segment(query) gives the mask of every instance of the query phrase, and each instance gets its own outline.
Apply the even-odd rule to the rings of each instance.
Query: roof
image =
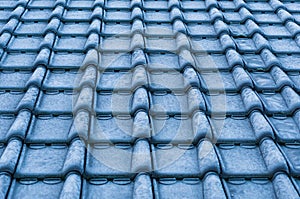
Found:
[[[208,0],[204,1],[184,0],[56,0],[1,0],[0,8],[0,198],[299,198],[300,192],[300,72],[300,3],[296,1],[262,0]]]

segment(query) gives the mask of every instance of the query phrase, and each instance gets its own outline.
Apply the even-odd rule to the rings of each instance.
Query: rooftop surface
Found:
[[[0,198],[111,198],[115,199],[132,198],[234,198],[278,198],[283,199],[300,198],[300,2],[294,1],[209,0],[205,1],[183,0],[79,0],[0,0]]]

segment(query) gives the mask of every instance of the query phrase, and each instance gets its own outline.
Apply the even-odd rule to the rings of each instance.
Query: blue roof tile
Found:
[[[203,140],[205,141],[200,142],[198,146],[196,146],[189,144],[180,144],[176,145],[168,144],[162,144],[152,145],[153,160],[154,170],[154,175],[158,177],[173,177],[177,178],[192,177],[204,176],[206,172],[213,171],[218,172],[220,171],[218,159],[213,146],[209,141]]]
[[[201,139],[205,138],[212,138],[210,126],[208,120],[206,116],[203,112],[197,111],[199,112],[195,112],[193,116],[176,115],[172,116],[166,115],[154,115],[151,117],[152,129],[152,137],[151,135],[152,142],[157,144],[162,143],[166,143],[164,144],[170,143],[179,144],[190,143],[197,144]]]
[[[215,71],[210,72],[206,72],[200,73],[201,88],[206,92],[219,91],[236,92],[240,91],[243,87],[248,86],[253,87],[252,82],[248,74],[242,68],[238,67],[235,67],[232,72],[213,72]],[[220,82],[221,83],[216,83],[216,82]]]
[[[194,36],[200,37],[211,36],[216,37],[217,35],[214,28],[215,27],[208,23],[197,24],[199,23],[196,22],[194,23],[188,23],[187,26],[187,30],[189,35]]]
[[[22,18],[20,18],[24,21],[48,21],[49,18],[51,18],[52,10],[52,9],[47,8],[49,9],[42,9],[44,10],[37,9],[33,9],[29,10],[27,9],[22,16]]]
[[[133,190],[134,182],[133,182],[129,179],[115,179],[112,181],[108,181],[105,179],[97,179],[93,180],[93,179],[89,181],[84,181],[83,185],[84,189],[83,198],[92,198],[96,195],[101,195],[102,198],[113,198],[117,199],[120,198],[120,199],[124,197],[129,198],[133,197]]]
[[[49,146],[44,144],[31,144],[27,146],[25,144],[23,147],[18,166],[15,175],[19,178],[37,177],[41,178],[50,177],[62,177],[68,174],[68,172],[75,171],[82,173],[83,171],[83,165],[84,161],[83,158],[85,154],[85,150],[84,145],[80,140],[75,140],[68,146],[64,144],[53,144]],[[38,170],[35,168],[39,168]]]
[[[23,34],[25,35],[26,33],[30,35],[37,34],[42,34],[44,29],[47,25],[48,24],[44,22],[40,23],[30,23],[32,22],[26,23],[18,23],[20,22],[16,19],[12,19],[2,28],[2,32],[7,31],[8,31],[17,35]],[[34,27],[34,28],[32,27],[33,25]]]
[[[299,142],[300,137],[299,132],[299,111],[298,111],[292,116],[275,116],[269,117],[270,125],[272,125],[278,142],[289,143]]]
[[[234,178],[224,181],[225,186],[228,194],[232,198],[236,197],[257,198],[271,198],[269,197],[279,198],[287,196],[291,198],[297,198],[298,196],[296,191],[292,187],[291,180],[283,173],[279,173],[271,180],[264,178],[253,178],[249,180],[241,178]]]
[[[46,115],[39,115],[33,117],[31,123],[30,128],[26,137],[26,143],[44,143],[48,144],[55,143],[69,143],[75,138],[79,136],[84,139],[87,139],[88,133],[86,129],[89,123],[89,116],[87,112],[82,111],[73,118],[72,115],[60,115],[56,116]]]
[[[99,42],[99,39],[97,35],[95,34],[90,34],[89,37],[74,37],[76,36],[68,37],[63,37],[57,38],[53,48],[54,51],[63,51],[82,52],[82,50],[86,51],[90,48],[95,48]]]
[[[0,68],[5,69],[12,69],[16,68],[20,69],[24,68],[25,69],[32,69],[32,64],[36,58],[37,57],[37,53],[21,53],[18,52],[14,53],[6,53],[2,56]]]
[[[280,145],[280,147],[288,163],[289,167],[289,168],[291,175],[296,176],[300,176],[299,163],[299,159],[297,154],[298,154],[300,147],[300,145],[298,144],[287,144],[283,145]]]
[[[100,33],[101,23],[99,19],[94,19],[91,23],[87,22],[74,21],[72,22],[62,22],[62,23],[59,27],[58,31],[58,35],[69,36],[86,36],[93,32],[98,33]]]
[[[266,137],[273,138],[273,131],[271,127],[268,123],[264,116],[258,111],[254,111],[247,117],[243,116],[221,117],[213,117],[209,120],[213,129],[213,135],[215,140],[219,143],[255,143]]]
[[[276,172],[283,171],[287,171],[288,169],[287,165],[283,156],[275,144],[271,139],[264,139],[259,146],[255,145],[243,144],[239,145],[227,144],[221,144],[217,147],[218,155],[220,159],[220,162],[223,173],[224,176],[229,177],[269,177],[273,176]]]
[[[158,198],[179,197],[198,198],[208,198],[212,197],[221,198],[226,198],[221,182],[218,176],[213,173],[207,175],[204,179],[200,180],[199,178],[183,178],[182,180],[178,180],[175,178],[161,178],[154,181],[154,185],[155,197]]]
[[[45,47],[48,45],[46,44],[45,44],[46,46],[43,45],[43,38],[41,37],[15,37],[13,36],[10,40],[10,42],[7,47],[8,51],[12,52],[15,51],[24,51],[31,52],[31,51],[35,52],[39,51],[40,47]],[[53,34],[48,34],[51,35],[53,38]],[[51,43],[48,44],[51,45]],[[53,41],[54,37],[52,40]]]
[[[109,143],[89,145],[87,151],[86,167],[85,174],[90,178],[96,177],[113,178],[119,178],[117,177],[125,178],[129,178],[133,176],[135,171],[143,172],[151,170],[150,147],[146,140],[138,140],[134,146],[127,144],[120,144],[110,145]]]
[[[126,114],[134,114],[135,111],[139,109],[144,109],[142,110],[148,111],[149,107],[149,103],[147,91],[143,88],[139,88],[139,89],[134,92],[134,93],[126,91],[124,92],[112,92],[114,93],[107,92],[103,92],[97,93],[96,105],[95,112],[101,114]]]
[[[73,91],[58,92],[60,91],[58,90],[56,91],[52,91],[42,92],[40,95],[36,105],[36,109],[35,110],[37,114],[72,114],[73,102],[78,97],[78,93],[73,93]]]
[[[102,73],[100,73],[99,81],[97,86],[97,90],[108,91],[129,91],[134,90],[139,87],[142,86],[147,86],[148,82],[147,73],[144,67],[137,67],[132,71],[124,71],[117,72],[109,71],[105,71]],[[111,79],[115,79],[114,83],[113,81],[112,83]]]
[[[99,1],[87,1],[71,0],[73,1],[68,1],[66,7],[69,9],[90,9],[94,7]]]
[[[153,71],[152,73],[149,73],[149,89],[152,91],[159,91],[161,90],[175,92],[184,91],[188,89],[189,87],[194,86],[199,88],[200,86],[199,80],[196,72],[191,68],[186,68],[183,72],[183,74],[176,71],[165,72],[165,73],[161,72],[157,72]]]
[[[54,6],[56,6],[58,2],[63,2],[61,1],[56,2],[48,0],[42,1],[37,0],[33,0],[29,2],[28,7],[28,8],[32,9],[33,8],[52,8],[52,9],[56,7]]]
[[[149,118],[145,112],[140,111],[135,114],[135,117],[128,115],[118,115],[114,116],[106,115],[99,115],[91,120],[92,126],[90,132],[90,142],[93,143],[110,142],[115,143],[119,143],[123,142],[128,143],[133,143],[137,138],[146,137],[146,138],[150,137],[150,131]]]
[[[208,114],[216,114],[221,115],[219,114],[234,115],[246,115],[250,113],[251,111],[256,110],[262,110],[263,108],[261,102],[258,97],[255,93],[251,88],[246,88],[244,89],[243,89],[241,94],[237,93],[227,93],[225,94],[221,92],[213,93],[204,95],[205,97],[205,102],[206,100]]]
[[[2,3],[0,7],[3,8],[8,9],[12,9],[16,7],[17,5],[26,4],[26,1],[13,1],[6,0],[2,1]]]
[[[68,9],[65,11],[62,17],[62,20],[66,22],[67,21],[88,21],[94,19],[102,19],[102,12],[103,14],[102,8],[97,6],[93,9],[71,9],[73,10]]]
[[[17,116],[11,115],[13,114],[2,115],[1,120],[2,126],[2,131],[0,132],[3,132],[0,143],[1,142],[5,143],[6,142],[11,138],[16,137],[20,137],[18,138],[23,139],[25,138],[27,129],[29,125],[31,119],[31,115],[29,111],[27,110],[22,110],[24,111],[20,111]]]
[[[206,107],[205,102],[203,96],[199,90],[195,88],[191,88],[185,93],[179,92],[181,93],[169,93],[165,91],[159,91],[151,93],[150,100],[151,107],[150,109],[151,113],[160,115],[163,114],[172,115],[189,114],[196,110],[206,110]]]
[[[286,86],[280,91],[282,92],[267,92],[259,93],[260,98],[265,108],[265,112],[268,114],[283,114],[287,115],[292,113],[299,108],[300,104],[300,98],[298,94],[290,87]]]
[[[208,120],[203,112],[195,112],[193,116],[175,115],[174,116],[164,115],[152,115],[151,120],[153,130],[152,135],[152,142],[157,144],[162,143],[175,143],[173,144],[180,143],[192,143],[196,144],[202,139],[206,137],[211,138],[210,126],[209,125]]]
[[[269,39],[269,42],[272,49],[274,53],[294,53],[299,52],[300,49],[297,43],[292,39]]]
[[[76,81],[76,77],[82,76],[82,73],[77,70],[72,70],[68,71],[62,70],[55,70],[55,69],[51,71],[50,70],[48,71],[44,81],[43,84],[43,88],[46,90],[72,90],[76,86],[75,81]]]
[[[33,110],[39,91],[36,87],[30,87],[26,92],[18,91],[12,91],[8,92],[4,91],[0,94],[1,102],[0,106],[1,108],[1,112],[4,113],[16,113],[21,110],[24,109]]]
[[[28,81],[31,77],[32,76],[32,72],[28,70],[22,71],[18,71],[18,72],[11,70],[13,71],[9,71],[2,71],[0,74],[0,85],[1,89],[21,90],[25,89]]]
[[[46,178],[42,180],[38,180],[34,178],[23,179],[19,180],[13,180],[11,190],[7,198],[30,198],[34,197],[45,198],[71,197],[77,197],[80,193],[79,187],[81,186],[81,181],[80,176],[75,174],[71,174],[64,179],[66,180],[62,180],[58,178]]]
[[[61,52],[57,52],[53,51],[51,54],[51,56],[49,62],[49,68],[56,69],[79,69],[82,65],[83,61],[85,57],[86,56],[84,52],[82,52],[78,53],[70,51]]]
[[[292,87],[293,85],[292,81],[290,79],[285,72],[282,71],[279,67],[275,66],[270,70],[272,71],[268,72],[256,71],[250,72],[250,75],[254,83],[255,89],[258,91],[265,91],[269,90],[276,91],[282,90],[280,89],[285,86],[288,86]]]
[[[62,189],[64,182],[63,182],[59,179],[47,179],[39,181],[36,179],[29,179],[25,180],[19,180],[21,181],[14,180],[12,184],[11,190],[9,194],[8,198],[22,198],[20,197],[27,198],[35,197],[46,198],[54,197],[56,198],[60,196],[60,192]],[[42,192],[37,190],[43,190]]]
[[[92,198],[96,195],[101,195],[102,198],[114,198],[116,199],[125,197],[129,198],[134,197],[140,197],[151,198],[153,197],[151,180],[149,176],[144,174],[142,174],[137,176],[134,180],[123,178],[117,178],[109,181],[106,179],[97,178],[89,180],[85,180],[83,184],[83,198],[87,199]]]
[[[281,23],[281,21],[279,17],[272,11],[264,11],[262,12],[253,12],[253,16],[254,16],[256,22],[259,23],[272,23],[276,24],[277,23]]]
[[[159,71],[164,69],[175,70],[181,70],[180,61],[179,62],[180,57],[178,55],[168,52],[170,53],[164,52],[152,52],[154,53],[149,53],[147,54],[148,62],[148,66],[150,70],[157,70]],[[169,63],[173,63],[171,67]]]

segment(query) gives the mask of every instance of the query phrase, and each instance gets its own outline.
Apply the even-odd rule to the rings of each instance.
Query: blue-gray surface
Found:
[[[261,0],[210,0],[204,1],[186,0],[0,0],[0,198],[175,198],[263,198],[300,198],[300,2],[295,1]]]

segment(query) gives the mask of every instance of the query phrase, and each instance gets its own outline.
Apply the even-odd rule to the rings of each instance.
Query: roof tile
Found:
[[[176,145],[168,144],[157,144],[156,146],[152,145],[153,160],[154,168],[154,175],[158,177],[174,177],[178,178],[203,176],[206,172],[212,171],[219,172],[220,170],[217,156],[215,152],[212,144],[208,141],[201,141],[199,146],[195,146],[188,144],[180,144]]]
[[[192,143],[196,144],[202,139],[206,137],[211,139],[211,129],[205,114],[199,111],[193,114],[193,116],[175,115],[176,116],[162,115],[152,115],[151,120],[153,130],[151,138],[153,143],[159,144],[160,143],[175,143],[173,144],[180,143]]]
[[[278,142],[289,143],[299,142],[300,137],[299,132],[299,121],[300,117],[299,112],[298,110],[293,116],[275,116],[269,117],[270,123],[272,126],[276,135]]]
[[[253,111],[249,116],[249,117],[235,116],[223,118],[224,117],[212,117],[210,120],[213,129],[214,135],[214,139],[219,143],[255,143],[259,142],[262,138],[268,137],[273,138],[273,131],[267,121],[262,114],[258,111]]]
[[[83,167],[84,159],[83,159],[85,151],[84,144],[80,140],[76,140],[71,143],[70,147],[63,144],[53,144],[49,146],[45,145],[38,144],[24,145],[17,169],[15,175],[19,178],[38,177],[42,178],[49,177],[61,177],[65,176],[69,172],[76,171],[83,174]],[[37,170],[36,168],[40,168]]]
[[[205,178],[201,180],[197,178],[185,178],[181,180],[178,180],[174,178],[162,178],[154,181],[154,187],[155,193],[157,198],[174,197],[179,197],[202,198],[215,198],[213,197],[222,198],[226,198],[225,194],[222,187],[221,182],[218,176],[213,173],[212,174],[208,174]]]
[[[80,192],[79,188],[81,184],[81,179],[75,174],[69,174],[71,175],[67,176],[66,180],[63,180],[55,178],[46,178],[42,180],[38,180],[34,178],[23,179],[19,180],[14,180],[12,184],[11,190],[8,196],[8,198],[20,198],[18,197],[29,198],[34,197],[49,198],[54,197],[52,198],[65,197],[72,197],[77,198]],[[44,191],[39,191],[42,190]]]
[[[225,186],[228,193],[232,197],[245,197],[249,198],[254,197],[262,197],[260,198],[269,197],[275,197],[280,198],[285,196],[289,196],[291,198],[297,198],[297,194],[293,188],[290,180],[285,174],[281,173],[280,173],[273,178],[273,180],[269,180],[264,178],[252,178],[251,180],[241,179],[235,178],[237,179],[231,179],[224,181]],[[259,196],[258,196],[257,192],[260,192]]]

